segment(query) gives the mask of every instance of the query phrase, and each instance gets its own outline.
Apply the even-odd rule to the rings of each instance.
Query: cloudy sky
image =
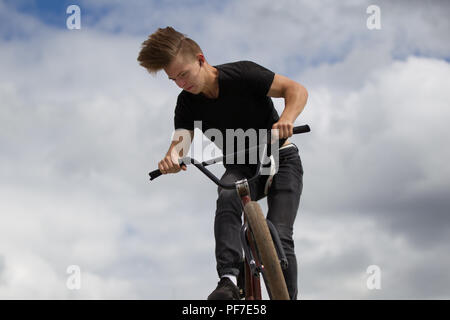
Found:
[[[251,60],[301,83],[309,90],[309,102],[295,124],[310,124],[312,133],[291,138],[299,147],[304,169],[304,189],[294,231],[299,267],[300,298],[307,299],[450,299],[450,167],[448,163],[450,80],[449,3],[445,1],[324,1],[261,0],[230,1],[23,1],[0,0],[0,297],[33,299],[205,299],[216,285],[213,227],[217,188],[195,168],[149,182],[147,172],[154,169],[167,150],[173,128],[173,112],[179,89],[162,73],[153,78],[135,61],[142,42],[159,27],[172,26],[198,41],[211,65],[240,60]],[[73,3],[81,8],[81,29],[68,29],[66,8]],[[366,8],[373,3],[380,8],[381,29],[368,29]],[[369,290],[367,268],[373,264],[380,268],[381,289]],[[68,267],[76,264],[81,270],[81,288],[70,291]],[[280,114],[283,109],[283,99],[273,99]],[[224,169],[219,165],[212,170],[219,175]],[[265,199],[259,202],[266,209]]]

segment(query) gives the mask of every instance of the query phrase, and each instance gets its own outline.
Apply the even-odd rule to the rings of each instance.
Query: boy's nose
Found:
[[[187,83],[183,80],[177,80],[176,83],[179,87],[183,89],[186,84]]]

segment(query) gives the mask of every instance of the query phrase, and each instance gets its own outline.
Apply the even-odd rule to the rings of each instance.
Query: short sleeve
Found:
[[[194,130],[194,123],[192,114],[190,111],[181,94],[178,97],[177,102],[176,109],[175,107],[174,124],[175,130],[180,129]]]
[[[248,87],[254,94],[262,96],[266,96],[272,84],[275,74],[275,73],[270,70],[255,63],[250,61],[243,61],[243,73],[242,75]]]

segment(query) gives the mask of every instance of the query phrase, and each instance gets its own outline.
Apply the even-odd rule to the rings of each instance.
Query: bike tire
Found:
[[[264,267],[264,279],[266,286],[270,292],[272,300],[290,300],[284,277],[278,257],[267,223],[262,210],[258,203],[253,200],[245,205],[244,210],[250,230],[252,231],[255,242]]]

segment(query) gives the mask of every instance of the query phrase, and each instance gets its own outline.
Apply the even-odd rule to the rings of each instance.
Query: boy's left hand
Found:
[[[272,127],[272,142],[277,139],[286,139],[292,136],[293,134],[293,127],[294,127],[292,122],[285,120],[284,120],[280,118],[278,122],[274,123]]]

